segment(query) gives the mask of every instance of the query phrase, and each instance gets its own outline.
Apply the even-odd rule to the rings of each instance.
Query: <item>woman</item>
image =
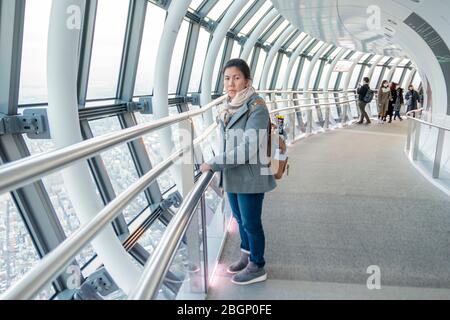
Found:
[[[252,85],[249,67],[245,61],[240,59],[233,59],[226,64],[223,71],[224,77],[224,87],[227,91],[228,99],[219,111],[218,120],[223,136],[223,146],[222,153],[201,165],[201,171],[221,172],[221,185],[227,194],[233,214],[238,224],[241,241],[241,255],[239,260],[229,266],[227,271],[233,275],[232,283],[243,285],[264,281],[267,279],[264,256],[265,240],[261,217],[264,197],[266,192],[273,190],[276,186],[276,182],[267,164],[262,163],[261,158],[267,157],[267,135],[270,116],[264,100],[257,95]]]
[[[388,110],[389,105],[389,101],[392,99],[391,95],[391,91],[389,88],[389,84],[387,80],[383,80],[382,85],[379,90],[378,93],[378,117],[381,122],[385,122],[386,120],[386,114]]]
[[[392,123],[392,119],[394,111],[394,106],[397,100],[397,84],[394,82],[392,82],[390,86],[390,90],[391,96],[390,101],[389,99],[388,110],[386,116],[389,116],[389,123]]]
[[[397,91],[396,89],[397,95],[397,99],[395,100],[394,109],[395,114],[394,115],[394,121],[398,117],[401,122],[403,120],[400,114],[400,112],[401,108],[404,103],[403,90],[400,86],[401,85],[397,84]]]

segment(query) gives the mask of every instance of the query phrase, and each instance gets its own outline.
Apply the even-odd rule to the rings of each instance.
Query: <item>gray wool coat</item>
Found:
[[[267,130],[270,117],[268,109],[265,103],[264,99],[255,94],[234,114],[226,126],[222,120],[217,119],[222,136],[220,150],[224,151],[207,162],[215,173],[221,171],[221,176],[220,183],[225,192],[251,194],[269,192],[276,188],[276,183],[272,172],[268,165],[267,152]]]

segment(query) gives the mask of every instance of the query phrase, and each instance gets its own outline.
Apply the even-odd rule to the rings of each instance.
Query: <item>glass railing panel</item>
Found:
[[[206,285],[205,281],[206,269],[204,256],[204,252],[202,228],[202,206],[200,201],[194,212],[185,234],[176,251],[175,255],[165,276],[162,284],[157,296],[157,300],[201,300],[205,299],[206,293]]]

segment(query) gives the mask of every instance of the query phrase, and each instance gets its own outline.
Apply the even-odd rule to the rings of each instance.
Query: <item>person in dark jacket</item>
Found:
[[[414,90],[414,86],[412,84],[408,86],[408,91],[405,96],[406,104],[407,108],[407,112],[411,111],[412,110],[416,110],[418,107],[419,96],[418,92]]]
[[[404,97],[403,88],[400,87],[400,85],[397,85],[397,97],[394,106],[394,121],[398,117],[401,122],[403,120],[400,114],[400,112],[401,108],[404,103]]]
[[[369,124],[371,123],[370,119],[365,109],[368,103],[363,100],[370,89],[369,85],[370,81],[371,80],[367,77],[366,76],[363,80],[363,85],[358,87],[357,91],[358,97],[358,106],[360,110],[361,116],[360,120],[359,120],[358,124],[362,124],[364,119],[366,119],[366,123]]]
[[[393,82],[390,85],[391,97],[389,101],[388,109],[386,115],[386,117],[389,116],[389,121],[387,122],[391,124],[394,111],[394,105],[397,99],[397,84]]]

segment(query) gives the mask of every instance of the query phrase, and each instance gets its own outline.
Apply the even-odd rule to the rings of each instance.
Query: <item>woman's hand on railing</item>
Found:
[[[423,108],[419,108],[419,109],[412,110],[407,112],[406,115],[407,116],[411,116],[413,114],[415,118],[415,114],[416,112],[419,113],[423,111]]]
[[[200,170],[202,173],[206,173],[213,170],[212,169],[207,163],[203,163],[201,166]]]

